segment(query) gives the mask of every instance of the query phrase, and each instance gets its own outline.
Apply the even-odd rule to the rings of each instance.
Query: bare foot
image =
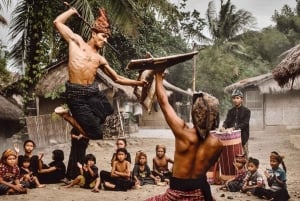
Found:
[[[91,192],[98,193],[99,193],[99,189],[97,188],[93,188]]]
[[[36,187],[38,188],[43,188],[47,186],[45,184],[41,184]]]
[[[54,111],[56,114],[60,114],[61,115],[62,114],[69,113],[69,110],[68,109],[61,106],[57,107],[56,107]]]

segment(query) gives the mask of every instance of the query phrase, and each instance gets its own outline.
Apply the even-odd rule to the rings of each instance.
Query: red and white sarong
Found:
[[[146,199],[145,201],[205,201],[205,199],[201,189],[197,189],[189,191],[184,191],[168,189],[167,190],[165,194],[158,195],[151,198]]]

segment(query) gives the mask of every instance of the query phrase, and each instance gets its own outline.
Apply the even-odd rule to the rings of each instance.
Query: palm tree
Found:
[[[217,43],[222,43],[227,40],[230,40],[238,34],[245,28],[249,25],[253,25],[252,24],[255,20],[251,13],[242,9],[240,9],[236,11],[236,6],[231,4],[230,0],[229,0],[225,3],[221,0],[221,6],[218,16],[214,3],[214,1],[210,1],[208,6],[207,13],[207,17],[209,26],[209,30],[212,36],[214,41]]]
[[[2,0],[0,3],[0,11],[4,10],[3,9],[3,7],[9,8],[7,7],[11,4],[11,0]],[[0,24],[7,25],[7,21],[4,16],[3,17],[0,13]]]

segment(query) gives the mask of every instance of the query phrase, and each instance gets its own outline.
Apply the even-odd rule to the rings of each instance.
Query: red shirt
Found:
[[[0,163],[0,178],[4,178],[2,179],[7,182],[12,182],[16,180],[16,179],[20,179],[20,171],[18,166],[16,165],[12,167],[7,165],[3,163]]]

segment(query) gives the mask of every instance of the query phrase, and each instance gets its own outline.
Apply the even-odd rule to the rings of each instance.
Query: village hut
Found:
[[[275,128],[277,130],[282,128],[283,129],[296,128],[300,127],[300,79],[293,79],[293,90],[290,90],[290,85],[292,81],[289,82],[283,87],[278,86],[277,81],[273,77],[272,73],[268,73],[257,76],[245,79],[232,84],[226,87],[224,91],[231,94],[233,90],[237,88],[241,89],[244,93],[244,105],[251,110],[250,126],[251,130],[258,130],[271,129]]]
[[[292,89],[294,85],[295,81],[300,74],[300,44],[296,46],[283,53],[281,56],[285,56],[278,65],[274,68],[272,72],[273,74],[274,80],[276,80],[278,84],[282,87],[286,86],[291,88]]]
[[[0,137],[7,138],[11,137],[14,134],[18,132],[22,129],[21,120],[23,116],[23,113],[21,109],[16,103],[1,95],[0,96]]]

